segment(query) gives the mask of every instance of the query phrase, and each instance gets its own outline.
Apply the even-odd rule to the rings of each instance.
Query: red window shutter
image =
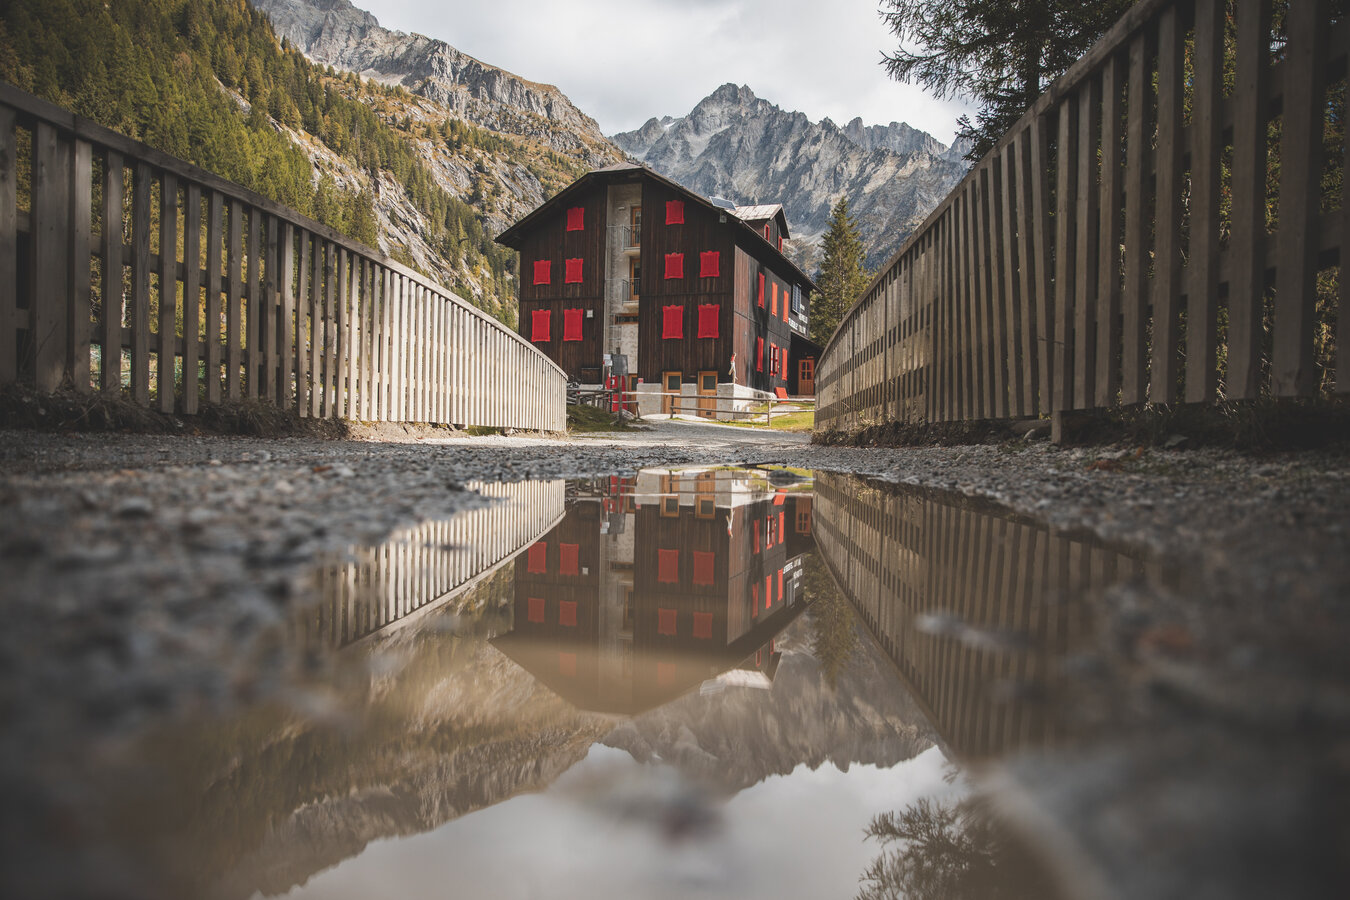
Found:
[[[758,273],[758,287],[757,298],[758,306],[762,308],[765,306],[765,276],[763,272]]]
[[[577,668],[577,654],[564,652],[559,652],[559,674],[568,677],[575,677]]]
[[[675,200],[666,201],[666,224],[684,224],[684,206],[683,201]]]
[[[528,552],[527,571],[532,574],[542,573],[546,573],[547,569],[547,542],[537,542],[532,544]]]
[[[785,532],[785,512],[780,511],[778,515],[778,533],[781,537]],[[780,588],[781,586],[781,571],[780,573]]]
[[[674,663],[666,662],[658,662],[656,665],[656,676],[658,685],[666,685],[672,683],[674,680],[676,668]]]
[[[770,312],[773,317],[778,317],[778,286],[777,282],[773,282],[771,288],[771,303]]]
[[[713,613],[704,613],[696,612],[692,614],[693,622],[693,628],[692,633],[694,638],[699,639],[710,639],[712,636]]]
[[[657,613],[658,621],[657,633],[665,635],[675,635],[677,632],[677,611],[673,609],[658,608]]]
[[[570,258],[565,260],[565,283],[581,283],[583,280],[583,260],[580,258]]]
[[[786,285],[783,290],[782,305],[782,319],[786,324],[789,320],[790,306],[790,290]]]
[[[658,549],[658,582],[665,583],[678,583],[678,567],[679,549]]]
[[[774,506],[781,506],[785,504],[786,497],[787,495],[785,491],[780,490],[775,492],[775,496],[773,502]]]
[[[763,230],[766,241],[771,239],[771,223],[766,223]]]
[[[699,304],[698,309],[698,317],[697,338],[715,338],[719,337],[718,322],[720,307],[716,305],[706,304]]]
[[[763,337],[756,336],[756,370],[760,372],[764,372],[764,341]]]
[[[783,239],[781,235],[777,239],[777,248],[781,253],[783,244]]]
[[[564,323],[563,341],[581,341],[583,337],[583,310],[579,308],[569,308],[563,310]]]
[[[584,230],[584,207],[573,207],[568,209],[567,214],[567,219],[566,230],[571,231]]]
[[[756,518],[753,522],[753,553],[759,554],[760,550],[761,531],[759,518]]]
[[[664,279],[678,279],[683,277],[683,253],[669,253],[664,256],[665,262]]]
[[[782,569],[780,569],[777,574],[778,577],[777,592],[779,600],[782,601],[784,597],[784,573]],[[781,519],[780,521],[780,529],[781,527]]]
[[[543,623],[545,620],[545,614],[546,602],[544,598],[529,597],[527,600],[528,612],[528,621],[534,623]]]
[[[575,627],[577,623],[577,601],[559,601],[559,625],[564,626]]]
[[[765,582],[765,610],[771,608],[772,604],[772,575],[766,575]]]
[[[558,572],[562,575],[579,575],[578,563],[579,553],[579,544],[560,543],[559,548],[560,567]]]
[[[551,283],[551,260],[536,260],[534,263],[534,277],[533,284],[538,285],[547,284]]]
[[[700,277],[719,277],[720,256],[718,251],[705,251],[700,253]]]
[[[714,584],[715,574],[715,552],[693,551],[693,584],[699,586],[709,586]]]
[[[683,306],[677,305],[663,306],[663,328],[662,335],[663,339],[683,339]]]

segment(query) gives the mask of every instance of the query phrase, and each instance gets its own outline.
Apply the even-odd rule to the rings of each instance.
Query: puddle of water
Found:
[[[945,896],[1047,896],[1047,880],[968,788],[958,766],[1063,742],[1078,726],[1058,713],[1075,652],[1093,633],[1092,592],[1121,579],[1166,574],[1137,556],[949,495],[787,470],[716,468],[642,471],[632,477],[477,487],[501,502],[445,522],[428,523],[323,565],[313,578],[318,601],[289,621],[286,650],[314,665],[281,699],[220,719],[176,726],[141,740],[112,771],[105,798],[109,842],[173,896],[495,896],[888,896],[946,885]]]

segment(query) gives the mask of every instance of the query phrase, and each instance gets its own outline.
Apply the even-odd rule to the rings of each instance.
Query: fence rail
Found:
[[[128,392],[137,402],[168,412],[197,413],[201,400],[263,398],[303,416],[553,430],[565,429],[565,376],[559,368],[519,336],[447,290],[380,253],[238,185],[46,103],[6,84],[0,84],[0,386],[23,380],[49,392],[68,382],[80,391]]]
[[[1288,3],[1282,34],[1273,33],[1271,0],[1143,0],[1057,82],[970,172],[872,281],[830,340],[817,367],[818,429],[851,429],[887,421],[928,422],[1041,415],[1117,405],[1312,396],[1322,389],[1350,391],[1350,317],[1335,315],[1345,305],[1346,169],[1350,164],[1344,127],[1347,21],[1333,21],[1327,0]]]

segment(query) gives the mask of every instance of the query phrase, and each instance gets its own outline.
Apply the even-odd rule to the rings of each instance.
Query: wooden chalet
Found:
[[[781,204],[738,207],[702,197],[641,165],[620,164],[589,172],[505,231],[496,241],[520,252],[520,333],[554,360],[575,383],[598,386],[605,376],[605,355],[625,357],[630,390],[642,382],[672,393],[691,383],[699,395],[715,394],[718,383],[794,395],[814,393],[814,366],[821,348],[807,340],[810,279],[781,252],[789,227]]]

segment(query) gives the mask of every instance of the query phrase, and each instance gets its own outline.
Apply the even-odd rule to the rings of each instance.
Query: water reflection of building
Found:
[[[673,471],[647,470],[630,479],[609,478],[578,491],[562,521],[516,560],[514,630],[494,640],[497,647],[574,705],[585,709],[628,714],[655,707],[695,687],[717,681],[768,687],[779,660],[772,639],[803,609],[802,555],[813,547],[810,492],[771,486],[764,471],[706,469]]]
[[[495,501],[491,505],[466,511],[446,520],[433,521],[399,531],[379,546],[351,548],[343,557],[320,568],[315,575],[318,604],[302,608],[290,621],[294,640],[306,646],[343,647],[375,634],[400,628],[431,612],[497,569],[559,520],[565,505],[565,482],[471,483],[465,487]]]
[[[1160,566],[1082,533],[1064,533],[1034,520],[949,494],[895,486],[884,490],[852,477],[820,474],[815,480],[816,537],[822,557],[866,624],[886,651],[948,745],[963,757],[980,757],[1043,744],[1063,736],[1064,724],[1053,712],[1055,692],[1066,684],[1062,661],[1085,643],[1094,627],[1088,596],[1092,590],[1135,575],[1164,576]]]

